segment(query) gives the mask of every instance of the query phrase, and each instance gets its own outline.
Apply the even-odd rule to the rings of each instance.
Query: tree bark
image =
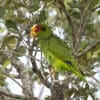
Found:
[[[58,83],[54,83],[51,88],[51,100],[64,100],[64,95],[62,86]]]
[[[34,96],[33,92],[32,88],[33,90],[32,85],[32,81],[27,69],[21,61],[15,57],[12,58],[12,54],[6,53],[8,52],[3,52],[3,53],[7,58],[11,60],[12,64],[13,66],[14,64],[14,66],[18,72],[21,80],[22,82],[22,86],[20,85],[22,87],[24,96],[25,96],[25,99],[23,100],[39,100],[35,97]]]

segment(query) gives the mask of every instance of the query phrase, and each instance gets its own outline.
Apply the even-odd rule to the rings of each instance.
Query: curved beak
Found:
[[[37,36],[37,31],[36,33],[37,27],[36,29],[35,25],[33,25],[30,32],[30,37],[32,37],[32,38]]]

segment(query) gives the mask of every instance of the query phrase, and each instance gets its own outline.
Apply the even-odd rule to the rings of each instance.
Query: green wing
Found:
[[[57,59],[57,62],[54,62],[54,63],[56,67],[61,65],[62,69],[63,67],[63,66],[68,70],[74,73],[80,77],[82,79],[84,79],[84,75],[83,74],[77,65],[77,64],[73,56],[69,47],[67,47],[69,46],[65,44],[63,40],[59,39],[58,37],[54,35],[55,36],[50,37],[52,38],[50,39],[48,44],[49,50]]]
[[[49,48],[52,53],[58,58],[59,58],[63,61],[71,61],[73,58],[70,48],[69,49],[68,45],[65,44],[64,41],[63,41],[56,36],[54,36],[52,37],[51,38],[49,41],[50,41],[49,44]]]

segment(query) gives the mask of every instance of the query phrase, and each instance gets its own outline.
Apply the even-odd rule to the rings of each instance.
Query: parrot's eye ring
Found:
[[[41,28],[43,29],[41,30],[46,31],[46,28],[44,27]]]

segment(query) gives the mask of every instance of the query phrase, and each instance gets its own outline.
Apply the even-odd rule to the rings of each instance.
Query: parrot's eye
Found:
[[[41,30],[41,26],[39,25],[36,26],[37,31],[40,31]]]
[[[43,29],[41,30],[46,31],[46,28],[44,27],[41,28]]]
[[[33,31],[37,33],[41,31],[41,29],[42,29],[40,25],[34,25],[32,28]]]

